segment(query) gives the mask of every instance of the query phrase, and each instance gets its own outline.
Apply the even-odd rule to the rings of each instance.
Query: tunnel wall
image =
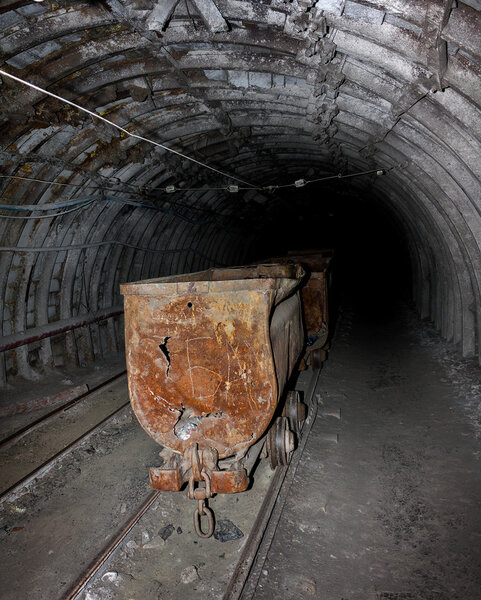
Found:
[[[456,343],[464,356],[480,355],[481,318],[480,117],[480,3],[414,0],[400,3],[396,0],[193,1],[103,0],[96,2],[7,2],[1,4],[1,69],[74,102],[163,147],[129,136],[96,118],[3,76],[1,82],[1,127],[0,294],[1,352],[0,381],[3,385],[17,375],[37,379],[47,367],[69,363],[83,364],[122,347],[120,282],[248,261],[268,227],[272,186],[293,183],[298,177],[313,178],[383,169],[384,176],[367,175],[356,180],[363,192],[383,202],[404,226],[411,256],[414,297],[421,316],[432,319],[444,337]],[[166,150],[165,146],[195,159],[197,164]],[[227,191],[232,184],[241,186],[237,194]],[[238,179],[208,170],[206,164]],[[292,187],[293,202],[302,190]]]

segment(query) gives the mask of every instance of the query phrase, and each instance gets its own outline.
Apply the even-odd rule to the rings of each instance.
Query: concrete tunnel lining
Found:
[[[352,192],[381,200],[405,228],[413,275],[413,295],[421,316],[432,319],[444,337],[456,343],[464,356],[480,355],[481,318],[480,111],[480,2],[366,0],[206,1],[203,13],[181,2],[171,2],[172,13],[167,16],[159,3],[148,0],[103,0],[96,3],[7,1],[1,8],[0,68],[105,116],[121,126],[259,186],[290,184],[295,180],[389,168],[386,176],[353,179]],[[45,326],[111,310],[121,305],[120,282],[243,262],[256,257],[265,227],[275,212],[271,196],[262,190],[226,191],[232,182],[184,159],[127,136],[56,100],[2,77],[2,174],[77,185],[58,185],[11,178],[1,178],[2,206],[38,206],[94,199],[79,210],[47,219],[51,211],[14,212],[32,219],[0,219],[0,290],[3,337],[40,330]],[[3,386],[17,376],[39,378],[45,368],[69,362],[82,364],[122,347],[122,318],[118,316],[0,353],[0,380]],[[154,208],[135,207],[131,202],[154,203]],[[188,189],[166,195],[165,186]],[[334,188],[318,186],[311,194]]]

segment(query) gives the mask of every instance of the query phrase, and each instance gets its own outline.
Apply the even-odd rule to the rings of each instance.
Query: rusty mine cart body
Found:
[[[329,298],[332,287],[332,268],[333,250],[295,251],[290,252],[288,259],[292,264],[301,264],[307,270],[307,277],[301,291],[306,332],[307,336],[306,363],[311,365],[315,368],[320,368],[322,363],[326,358],[326,353],[328,349],[330,315]]]
[[[299,264],[305,269],[306,275],[301,286],[301,295],[305,328],[307,339],[307,345],[304,357],[304,363],[315,368],[321,368],[323,362],[326,358],[329,345],[329,331],[330,315],[329,298],[332,286],[332,261],[334,252],[331,248],[322,250],[296,251],[290,251],[287,256],[270,258],[269,262],[284,265],[292,265]]]
[[[124,297],[128,380],[131,403],[138,420],[147,433],[162,446],[162,467],[150,468],[150,483],[153,488],[166,491],[179,491],[187,481],[188,496],[199,500],[194,519],[197,533],[206,537],[213,532],[213,517],[204,500],[214,494],[241,492],[248,487],[248,473],[264,444],[265,434],[270,427],[271,435],[267,442],[272,464],[283,464],[295,444],[285,416],[274,417],[285,386],[304,347],[304,333],[299,287],[305,271],[297,264],[273,265],[216,269],[125,284],[120,287]],[[199,524],[202,514],[208,516],[209,526],[206,534]]]

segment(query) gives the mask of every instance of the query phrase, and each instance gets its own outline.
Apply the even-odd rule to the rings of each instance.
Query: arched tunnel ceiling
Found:
[[[384,169],[387,175],[352,178],[352,193],[369,195],[383,202],[403,225],[409,245],[416,302],[423,317],[432,317],[444,336],[458,344],[466,357],[478,352],[481,334],[480,87],[480,1],[412,0],[258,0],[117,0],[39,2],[6,0],[1,5],[0,69],[74,102],[136,133],[238,178],[227,178],[148,142],[134,138],[62,102],[3,76],[1,82],[1,152],[0,287],[3,345],[0,381],[17,374],[34,379],[43,368],[72,360],[82,363],[119,346],[119,282],[246,261],[252,254],[275,207],[275,194],[263,188],[306,179]],[[77,328],[59,337],[51,333],[72,326]],[[326,183],[322,193],[335,193],[335,184]],[[228,192],[228,185],[241,185],[239,193]],[[293,199],[308,188],[292,189]]]

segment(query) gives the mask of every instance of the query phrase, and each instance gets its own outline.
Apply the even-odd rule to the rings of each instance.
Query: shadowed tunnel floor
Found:
[[[275,598],[289,599],[314,597],[326,600],[460,600],[481,598],[481,464],[479,374],[470,362],[459,359],[427,324],[420,322],[406,306],[390,311],[366,303],[345,305],[329,359],[321,376],[320,413],[313,427],[286,503],[254,596],[256,600]],[[341,421],[321,413],[341,408]],[[324,434],[339,432],[339,444],[328,442]]]

